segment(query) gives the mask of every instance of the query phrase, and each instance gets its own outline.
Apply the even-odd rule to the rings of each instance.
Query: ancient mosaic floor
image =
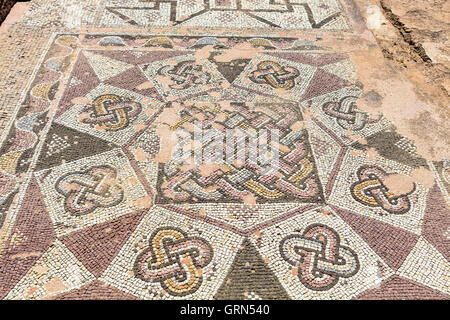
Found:
[[[2,37],[1,105],[6,116],[2,123],[0,157],[0,294],[3,299],[448,299],[450,295],[450,217],[449,213],[450,163],[429,161],[417,154],[411,142],[398,134],[391,122],[382,115],[372,116],[358,108],[358,100],[365,92],[352,59],[338,46],[320,45],[322,37],[355,41],[368,32],[352,0],[146,0],[33,1],[28,11]],[[199,123],[220,132],[236,127],[252,136],[268,128],[279,130],[280,140],[275,146],[280,157],[280,170],[267,175],[268,163],[256,165],[252,161],[181,165],[166,155],[172,131],[179,130],[191,137]],[[435,174],[431,184],[416,182],[398,186],[390,179],[400,175],[412,177],[423,169]],[[213,140],[205,134],[196,148],[206,152]]]

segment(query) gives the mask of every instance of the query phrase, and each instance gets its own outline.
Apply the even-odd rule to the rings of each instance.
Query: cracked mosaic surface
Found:
[[[358,99],[364,91],[358,80],[353,63],[345,53],[317,46],[313,41],[286,36],[216,35],[207,27],[243,28],[300,29],[350,29],[345,9],[338,1],[258,0],[258,10],[251,0],[172,1],[100,1],[98,5],[70,0],[66,6],[89,8],[81,15],[80,25],[118,28],[90,33],[54,31],[20,104],[11,126],[4,131],[0,152],[0,222],[3,230],[0,251],[0,297],[7,299],[373,299],[449,299],[450,219],[448,208],[449,163],[429,163],[416,154],[411,142],[397,134],[386,118],[370,116],[358,108]],[[219,132],[235,127],[251,135],[272,127],[280,132],[280,143],[275,146],[280,156],[282,169],[277,175],[262,174],[267,167],[256,167],[253,163],[232,161],[206,167],[184,165],[160,156],[171,131],[179,130],[191,137],[200,123]],[[426,167],[436,174],[432,187],[416,182],[398,191],[385,180],[393,175],[411,176],[416,168]],[[52,2],[36,1],[19,24],[71,28],[63,16],[69,9],[46,21],[34,19]],[[205,27],[207,35],[192,35],[125,31],[125,26],[188,26]],[[211,141],[203,137],[201,148],[206,151]]]

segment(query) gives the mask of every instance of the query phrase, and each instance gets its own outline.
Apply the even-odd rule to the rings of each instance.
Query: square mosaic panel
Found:
[[[386,177],[390,174],[400,173],[407,174],[411,172],[412,168],[384,159],[377,158],[378,161],[371,161],[348,153],[345,157],[342,164],[341,171],[335,183],[335,187],[329,200],[329,203],[339,206],[349,208],[362,214],[384,221],[388,221],[393,225],[403,228],[415,233],[420,233],[423,216],[425,208],[425,189],[421,184],[413,183],[408,190],[404,190],[402,194],[395,194],[388,189],[384,184]],[[383,163],[382,167],[378,163]],[[354,164],[358,164],[357,168]]]
[[[220,150],[224,161],[217,164],[218,168],[207,174],[202,173],[200,167],[195,167],[184,169],[182,165],[177,163],[176,159],[165,164],[159,164],[159,169],[157,187],[157,203],[236,202],[241,204],[247,195],[254,194],[257,203],[298,202],[323,202],[322,186],[318,177],[314,158],[312,154],[306,130],[291,131],[290,127],[295,123],[303,120],[298,104],[290,103],[276,103],[256,104],[250,108],[243,103],[231,102],[226,111],[219,111],[221,106],[212,104],[202,106],[201,109],[195,106],[187,106],[182,109],[184,123],[202,118],[208,119],[204,129],[215,128],[225,136],[225,129],[237,129],[241,130],[250,137],[256,137],[264,130],[271,129],[280,133],[279,142],[284,148],[278,148],[274,151],[267,146],[258,146],[276,154],[280,159],[276,168],[273,163],[275,156],[266,158],[262,163],[250,158],[251,148],[242,148],[237,152],[246,152],[247,161],[242,163],[238,162],[239,154],[233,155],[242,144],[227,145]],[[200,141],[204,160],[212,160],[204,158],[217,156],[211,149],[215,150],[222,145],[222,138],[220,145],[211,140],[211,136],[206,134]]]
[[[50,216],[55,224],[55,229],[58,234],[62,234],[95,224],[110,220],[139,209],[138,204],[139,199],[147,196],[146,192],[139,182],[125,155],[118,148],[111,151],[65,164],[49,169],[38,172],[36,174],[41,191],[44,195],[46,204],[49,209]]]
[[[154,207],[140,224],[101,278],[105,282],[133,295],[146,299],[205,299],[214,295],[225,277],[225,273],[229,268],[243,237],[230,232],[161,208]],[[169,251],[173,252],[172,258],[167,259],[162,257]],[[151,260],[156,262],[151,266],[147,264]],[[158,262],[154,260],[155,256],[161,258]],[[176,240],[175,244],[171,239]]]
[[[289,295],[295,299],[349,299],[361,292],[375,286],[392,273],[372,249],[355,235],[350,227],[343,222],[340,217],[327,207],[325,211],[317,210],[309,211],[263,230],[259,237],[252,236],[261,254],[268,262],[268,264],[280,280]],[[272,244],[276,238],[277,245]]]

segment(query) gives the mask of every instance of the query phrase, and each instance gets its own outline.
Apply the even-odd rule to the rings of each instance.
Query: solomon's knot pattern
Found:
[[[203,70],[202,66],[195,63],[195,61],[183,61],[173,66],[168,65],[159,69],[158,73],[163,76],[169,77],[174,83],[169,85],[170,88],[178,90],[182,90],[187,89],[195,85],[208,84],[211,78],[211,75]]]
[[[86,109],[90,112],[87,118],[83,119],[82,122],[88,124],[97,125],[102,129],[109,131],[117,131],[126,128],[129,124],[131,118],[136,117],[141,112],[142,108],[140,104],[136,102],[127,100],[113,94],[107,94],[98,97],[94,100],[91,106]]]
[[[118,185],[116,169],[106,165],[92,167],[86,171],[76,172],[70,172],[59,178],[55,185],[56,191],[65,197],[64,207],[66,211],[78,216],[93,212],[96,208],[103,207],[111,207],[120,203],[123,199],[124,194],[123,189]]]
[[[261,84],[265,84],[269,85],[274,88],[279,89],[283,89],[287,90],[293,88],[295,85],[295,80],[300,74],[298,70],[292,67],[284,67],[276,62],[272,61],[262,61],[257,66],[257,70],[253,71],[249,76],[250,80],[256,83]]]
[[[336,121],[342,128],[351,130],[356,131],[363,129],[366,124],[375,121],[370,121],[367,114],[361,111],[357,110],[356,106],[356,102],[358,98],[353,96],[347,96],[342,99],[338,102],[326,102],[322,107],[323,111],[329,116],[334,117]]]
[[[363,166],[357,170],[357,176],[359,180],[351,185],[351,193],[354,199],[365,205],[373,207],[379,207],[392,214],[404,214],[408,212],[411,207],[408,195],[415,191],[415,183],[413,189],[409,192],[405,194],[395,194],[386,187],[383,181],[388,175],[385,171],[378,167],[374,166]]]
[[[351,249],[340,244],[340,238],[337,232],[328,226],[321,224],[312,224],[305,229],[302,235],[294,234],[285,237],[280,244],[280,252],[282,257],[290,264],[298,268],[298,277],[302,284],[311,290],[320,291],[328,290],[334,286],[338,282],[340,278],[348,278],[354,276],[359,270],[360,265],[356,253]]]
[[[197,237],[188,237],[186,233],[179,229],[174,227],[164,227],[156,230],[151,236],[149,242],[150,247],[141,252],[135,261],[134,270],[137,277],[146,282],[159,282],[164,289],[170,294],[176,296],[185,296],[193,293],[198,290],[202,283],[202,276],[201,269],[206,266],[211,262],[213,255],[212,247],[204,239]]]

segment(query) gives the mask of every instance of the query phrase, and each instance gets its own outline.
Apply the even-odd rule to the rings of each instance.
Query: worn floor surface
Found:
[[[64,0],[35,0],[1,34],[0,65],[0,144],[0,296],[5,299],[448,299],[450,295],[450,162],[448,156],[439,106],[421,101],[407,80],[384,63],[382,52],[360,13],[362,1],[340,0]],[[203,160],[211,160],[211,149],[230,152],[213,138],[235,128],[248,135],[262,137],[267,130],[277,130],[280,138],[265,145],[280,158],[275,167],[271,161],[214,160],[192,165],[176,161],[173,135],[180,132],[192,139],[195,151],[203,153]],[[195,136],[201,126],[204,135]]]

